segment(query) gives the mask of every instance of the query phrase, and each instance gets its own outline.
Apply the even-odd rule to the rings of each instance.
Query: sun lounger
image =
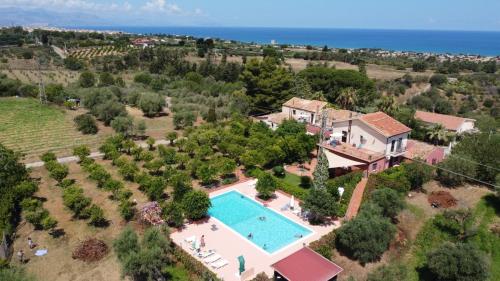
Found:
[[[227,260],[223,259],[221,260],[220,260],[211,264],[211,267],[215,269],[219,269],[225,266],[229,263]]]
[[[199,253],[198,256],[203,259],[208,257],[216,253],[215,252],[214,250],[207,250],[209,251],[204,251]]]
[[[190,236],[192,237],[188,237],[184,239],[185,242],[190,243],[194,242],[196,238],[196,236]]]
[[[219,254],[215,254],[210,256],[209,257],[204,259],[204,262],[207,264],[209,264],[217,261],[222,258]]]

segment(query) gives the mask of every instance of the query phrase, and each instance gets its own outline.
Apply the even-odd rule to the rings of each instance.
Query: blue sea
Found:
[[[114,30],[138,34],[160,34],[189,35],[197,37],[207,37],[263,44],[270,44],[272,39],[278,44],[289,44],[302,45],[325,46],[339,48],[378,48],[388,50],[460,54],[471,54],[487,56],[500,56],[500,32],[466,31],[439,31],[417,30],[389,30],[367,29],[341,29],[319,28],[268,28],[246,27],[149,27],[127,26],[104,27],[100,26],[81,26],[77,27],[98,30]]]

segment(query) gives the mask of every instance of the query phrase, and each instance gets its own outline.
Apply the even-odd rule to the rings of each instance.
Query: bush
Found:
[[[405,171],[405,175],[409,182],[412,190],[422,188],[423,184],[424,184],[431,180],[433,176],[433,168],[427,165],[421,163],[415,162],[409,163],[403,163],[402,165]]]
[[[258,179],[256,186],[256,190],[258,191],[258,197],[264,200],[270,199],[273,195],[277,187],[276,186],[276,182],[273,177],[269,174],[267,173],[263,173]]]
[[[90,148],[86,145],[81,145],[74,148],[73,149],[73,154],[74,156],[78,156],[81,162],[83,160],[90,155]]]
[[[74,121],[78,130],[84,134],[96,134],[98,131],[98,129],[95,118],[92,115],[88,114],[84,114],[74,117]]]
[[[85,209],[91,205],[91,199],[84,196],[84,191],[80,187],[74,186],[64,188],[63,193],[63,202],[66,207],[73,211],[75,218],[86,218],[88,214],[84,213]]]
[[[89,88],[94,86],[96,82],[96,80],[95,76],[92,72],[86,71],[84,72],[82,72],[79,79],[79,85],[84,88]]]
[[[447,78],[446,75],[440,74],[435,74],[431,76],[430,81],[431,85],[434,86],[439,86],[446,83],[447,82]]]
[[[139,73],[134,76],[134,82],[143,84],[145,85],[149,85],[151,83],[152,79],[151,75],[147,73]]]
[[[183,208],[185,212],[186,217],[191,220],[198,220],[203,218],[207,215],[208,210],[211,206],[211,202],[208,196],[205,192],[192,190],[185,194],[182,201]]]
[[[76,58],[74,57],[66,57],[68,58],[64,59],[64,65],[67,69],[77,71],[75,70],[79,70],[83,68],[83,63]]]
[[[98,206],[94,204],[89,208],[87,209],[88,215],[90,219],[89,220],[89,224],[97,227],[101,227],[107,225],[107,221],[105,217],[104,218],[104,213],[102,209]]]
[[[275,166],[273,169],[274,176],[281,178],[285,177],[285,170],[283,166]]]
[[[133,203],[127,200],[122,200],[119,205],[119,209],[121,217],[125,220],[128,221],[132,220],[134,218],[136,211],[136,210]]]
[[[182,205],[178,203],[174,202],[169,202],[163,209],[163,217],[167,224],[172,227],[176,227],[177,228],[182,226],[184,222],[184,217]]]
[[[117,117],[113,119],[110,123],[112,128],[118,133],[122,134],[126,137],[127,137],[133,134],[134,128],[133,118],[129,116],[117,116]]]
[[[300,185],[302,188],[310,188],[312,184],[312,181],[310,177],[308,176],[301,176],[300,179],[301,182]]]
[[[437,170],[437,180],[442,184],[449,187],[456,187],[462,185],[467,179],[460,175],[465,175],[470,177],[475,178],[477,165],[473,162],[469,161],[464,161],[462,158],[448,157],[446,159],[438,164],[438,168],[443,168]],[[452,171],[454,172],[447,172]]]
[[[370,202],[371,202],[378,206],[382,209],[382,214],[386,217],[391,218],[395,218],[399,212],[403,209],[405,205],[403,197],[396,191],[392,189],[388,188],[381,188],[374,190],[371,194]]]
[[[49,176],[54,179],[60,183],[67,176],[69,172],[69,170],[68,166],[53,161],[46,164],[46,166],[49,171]]]
[[[145,93],[140,96],[138,103],[139,108],[141,109],[145,116],[149,117],[153,117],[163,111],[163,107],[164,107],[166,103],[164,97],[158,94],[154,93]]]
[[[427,254],[427,262],[426,267],[433,276],[435,280],[455,280],[459,281],[474,280],[478,281],[487,280],[489,275],[489,263],[484,254],[479,251],[473,246],[469,244],[460,244],[445,243]]]
[[[387,218],[383,218],[376,215],[372,216],[361,212],[357,217],[343,225],[337,232],[337,246],[340,251],[364,264],[378,260],[381,256],[388,248],[396,230],[395,226],[391,224]]]
[[[320,188],[314,188],[310,190],[308,195],[303,202],[301,206],[303,210],[309,211],[308,219],[311,224],[319,224],[324,223],[326,217],[330,217],[337,214],[338,206],[337,200],[328,192],[324,189]]]
[[[52,152],[48,152],[44,153],[41,157],[41,160],[45,163],[47,163],[52,161],[56,161],[57,159],[56,155]]]

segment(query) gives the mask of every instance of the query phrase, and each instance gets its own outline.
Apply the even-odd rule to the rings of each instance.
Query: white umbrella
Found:
[[[338,189],[339,195],[341,198],[345,190],[344,187],[339,187]]]
[[[291,199],[290,200],[290,208],[293,209],[295,204],[294,196],[292,195]]]

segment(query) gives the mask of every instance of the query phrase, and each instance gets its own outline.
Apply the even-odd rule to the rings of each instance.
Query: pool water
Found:
[[[247,197],[236,191],[231,191],[211,198],[212,206],[209,210],[209,215],[217,219],[253,243],[258,247],[269,253],[273,253],[311,233],[311,231],[272,210],[268,209],[252,199]],[[253,238],[247,238],[251,232]],[[265,216],[265,220],[259,219]]]

